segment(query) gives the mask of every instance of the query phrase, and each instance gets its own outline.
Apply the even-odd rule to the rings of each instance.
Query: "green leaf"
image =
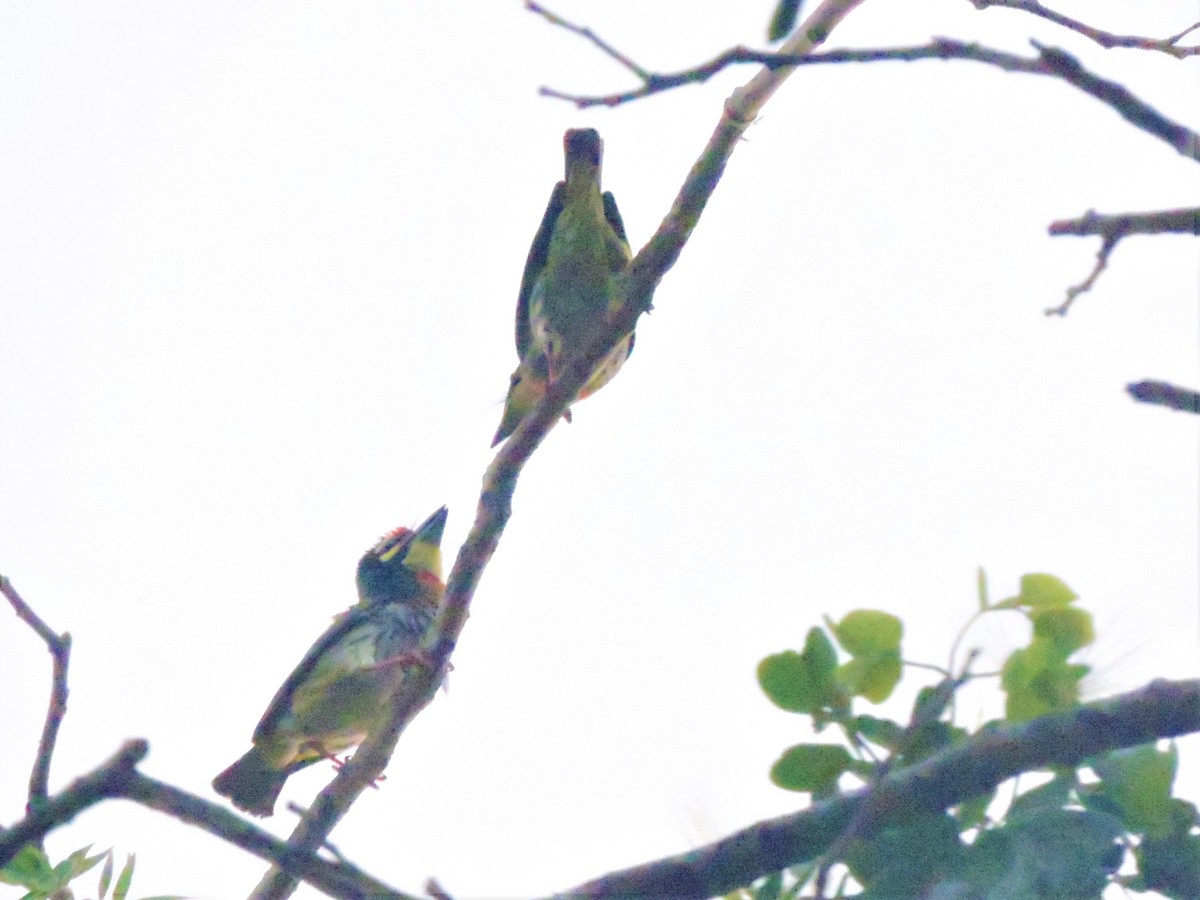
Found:
[[[104,900],[110,887],[113,873],[114,863],[114,856],[110,847],[105,856],[105,861],[102,870],[98,887],[98,900]]]
[[[1069,803],[1076,779],[1061,776],[1057,776],[1043,784],[1021,794],[1013,800],[1006,814],[1008,820],[1030,818],[1050,810],[1060,810]]]
[[[21,848],[13,858],[0,872],[0,883],[17,885],[45,895],[55,890],[57,878],[47,856],[42,850],[33,844],[28,844]]]
[[[1022,605],[1034,608],[1065,606],[1079,597],[1060,579],[1053,575],[1036,573],[1022,576],[1020,583],[1020,598]]]
[[[1012,722],[1025,721],[1047,713],[1070,708],[1078,702],[1080,681],[1090,670],[1088,666],[1066,663],[1060,650],[1050,641],[1035,636],[1028,647],[1014,651],[1004,663],[1001,678],[1002,689],[1006,692],[1006,717]]]
[[[977,592],[980,612],[984,612],[989,608],[988,587],[986,572],[981,566],[977,570]]]
[[[768,41],[773,42],[781,40],[791,32],[801,11],[803,0],[779,0],[768,27]]]
[[[1124,848],[1119,842],[1124,830],[1119,820],[1101,813],[1068,809],[1047,809],[1025,818],[1009,816],[1005,829],[1011,839],[1011,856],[1007,872],[993,890],[999,897],[1098,897],[1123,860]]]
[[[903,629],[901,620],[886,612],[875,610],[856,610],[849,613],[832,627],[841,646],[854,656],[872,656],[882,654],[899,653]]]
[[[968,799],[959,804],[954,811],[954,816],[957,821],[960,830],[965,830],[979,826],[986,820],[988,809],[994,797],[994,793],[986,793]]]
[[[1156,838],[1164,838],[1171,834],[1173,806],[1171,792],[1178,765],[1178,753],[1173,743],[1166,751],[1159,751],[1152,743],[1123,750],[1113,751],[1093,761],[1091,766],[1102,779],[1096,790],[1113,802],[1120,811],[1124,824],[1130,831]]]
[[[113,889],[113,900],[125,900],[131,885],[135,864],[136,857],[134,853],[127,854],[127,862],[119,874]]]
[[[1171,803],[1172,828],[1169,834],[1163,838],[1145,837],[1134,850],[1140,874],[1134,889],[1158,892],[1172,898],[1189,898],[1200,897],[1200,835],[1191,833],[1199,818],[1195,805],[1175,798]]]
[[[837,679],[852,695],[861,696],[874,703],[881,703],[888,698],[900,679],[903,667],[898,653],[854,658],[838,668]]]
[[[1095,639],[1092,615],[1079,607],[1069,606],[1060,606],[1034,610],[1030,615],[1035,637],[1043,638],[1051,642],[1065,658],[1075,651],[1092,643]]]
[[[899,724],[892,720],[879,718],[869,715],[863,714],[855,717],[853,721],[854,731],[875,745],[895,751],[899,748],[905,734],[905,729]]]
[[[769,698],[781,708],[793,712],[812,713],[836,703],[834,673],[836,666],[836,652],[825,633],[820,628],[812,628],[808,633],[803,652],[787,651],[767,657],[759,663],[757,672],[760,685]]]
[[[794,791],[819,792],[836,785],[837,779],[851,765],[852,757],[843,746],[827,744],[801,744],[789,748],[772,767],[770,776],[773,782],[783,788]]]
[[[963,850],[955,820],[945,814],[917,815],[907,822],[882,828],[867,839],[855,839],[849,843],[844,860],[854,876],[866,889],[864,896],[876,898],[905,898],[925,896],[928,888],[954,867]]]

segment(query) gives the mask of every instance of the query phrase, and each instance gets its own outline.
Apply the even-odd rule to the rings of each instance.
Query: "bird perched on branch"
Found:
[[[288,776],[311,764],[361,743],[376,724],[385,721],[391,710],[388,700],[402,680],[407,666],[417,660],[420,641],[433,621],[444,592],[440,544],[448,513],[443,506],[414,531],[401,527],[383,538],[359,560],[357,571],[358,603],[336,617],[332,625],[313,645],[275,695],[254,732],[251,749],[212,781],[214,789],[240,808],[257,816],[272,816],[277,798]]]
[[[502,419],[491,446],[495,446],[508,437],[542,397],[568,355],[579,352],[618,307],[614,278],[631,260],[631,251],[613,194],[600,191],[603,142],[595,129],[568,130],[564,135],[565,179],[556,185],[528,255],[519,293],[516,317],[516,341],[519,363],[512,376]],[[575,399],[583,399],[603,387],[614,376],[632,351],[635,335],[631,332],[597,365]]]

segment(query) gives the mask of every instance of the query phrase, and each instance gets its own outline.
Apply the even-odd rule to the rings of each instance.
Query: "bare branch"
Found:
[[[125,798],[204,830],[287,871],[332,896],[346,898],[377,897],[398,900],[418,900],[379,881],[340,857],[335,861],[324,860],[314,853],[290,846],[256,825],[217,804],[135,771],[112,796]]]
[[[1200,46],[1179,47],[1178,43],[1190,33],[1200,28],[1200,22],[1192,25],[1175,35],[1167,38],[1159,39],[1137,36],[1119,35],[1099,29],[1049,9],[1036,0],[969,0],[977,9],[982,10],[993,7],[1007,8],[1025,12],[1063,27],[1083,36],[1106,48],[1123,47],[1159,51],[1178,58],[1200,54]]]
[[[289,870],[334,897],[357,898],[365,896],[417,900],[380,882],[348,863],[326,861],[312,853],[297,851],[257,826],[228,811],[221,806],[139,773],[135,767],[148,754],[148,743],[142,739],[125,742],[114,756],[91,772],[77,779],[63,791],[42,801],[21,821],[0,832],[0,867],[4,866],[26,845],[41,841],[46,834],[69,821],[88,808],[106,799],[128,799],[172,816]]]
[[[1177,233],[1200,236],[1200,208],[1182,208],[1178,209],[1135,213],[1099,214],[1092,210],[1075,219],[1056,220],[1049,225],[1049,233],[1054,236],[1070,235],[1079,236],[1104,236],[1119,235]]]
[[[1094,267],[1083,281],[1067,289],[1065,299],[1059,306],[1045,309],[1046,315],[1064,316],[1078,296],[1091,290],[1099,276],[1106,268],[1112,252],[1121,239],[1131,234],[1189,233],[1200,236],[1200,209],[1181,209],[1149,212],[1102,215],[1090,210],[1081,218],[1055,221],[1049,227],[1049,233],[1054,236],[1068,235],[1085,236],[1098,235],[1104,237]]]
[[[1105,237],[1097,254],[1095,264],[1086,278],[1081,282],[1067,288],[1064,300],[1059,306],[1045,309],[1044,313],[1048,316],[1065,316],[1077,297],[1091,290],[1099,276],[1107,267],[1109,258],[1113,250],[1120,239],[1121,234],[1115,234]]]
[[[34,805],[23,820],[0,832],[0,868],[7,864],[23,847],[31,843],[40,844],[47,833],[72,819],[82,811],[103,800],[118,795],[121,788],[134,773],[134,768],[146,755],[149,747],[144,740],[127,741],[113,757],[92,772],[76,780],[65,790]]]
[[[554,13],[532,0],[526,0],[525,6],[527,10],[543,17],[551,24],[562,28],[582,37],[592,43],[604,53],[634,73],[638,78],[645,79],[650,75],[628,57],[618,51],[588,28],[577,25]]]
[[[643,896],[706,899],[752,883],[755,879],[816,858],[834,842],[864,805],[870,806],[859,833],[867,837],[896,819],[920,810],[939,811],[989,791],[1019,773],[1059,766],[1075,766],[1095,754],[1200,731],[1200,680],[1180,681],[1157,680],[1137,691],[1023,723],[989,731],[914,765],[891,773],[874,786],[834,800],[818,802],[801,812],[762,822],[705,847],[601,877],[556,896],[574,898]]]
[[[1130,395],[1140,402],[1161,405],[1177,410],[1200,415],[1200,392],[1191,389],[1178,387],[1165,382],[1148,380],[1127,385],[1126,389]]]
[[[1195,132],[1167,118],[1119,84],[1099,77],[1085,69],[1076,59],[1060,49],[1033,43],[1039,51],[1039,57],[1025,57],[975,44],[937,37],[930,44],[895,48],[827,51],[822,53],[798,54],[785,49],[776,54],[736,46],[703,65],[669,74],[647,73],[641,75],[643,86],[625,92],[596,96],[575,95],[543,87],[542,94],[571,102],[580,108],[602,105],[614,106],[689,84],[702,83],[729,66],[748,63],[762,65],[769,71],[788,70],[807,65],[962,59],[991,65],[1003,70],[1056,77],[1089,94],[1112,108],[1133,125],[1167,142],[1181,154],[1193,160],[1200,160],[1200,139]],[[630,66],[636,72],[643,72],[642,67]]]
[[[66,713],[68,694],[68,674],[71,646],[70,633],[57,634],[27,605],[7,578],[0,574],[0,591],[9,601],[19,618],[26,622],[46,644],[52,659],[52,682],[49,703],[30,778],[26,814],[31,813],[36,806],[48,797],[49,772],[59,730]]]

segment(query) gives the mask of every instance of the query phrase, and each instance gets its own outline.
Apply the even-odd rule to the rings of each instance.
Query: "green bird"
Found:
[[[251,749],[211,782],[217,793],[229,797],[237,807],[257,816],[271,816],[280,791],[290,775],[312,764],[361,743],[374,726],[390,713],[388,698],[404,677],[404,672],[436,614],[444,592],[440,544],[448,513],[443,506],[414,531],[401,527],[384,537],[359,560],[356,577],[359,602],[336,617],[332,625],[312,646],[275,695],[254,732]]]
[[[613,281],[633,257],[613,194],[600,190],[603,143],[595,129],[568,130],[564,136],[565,180],[557,183],[529,252],[520,287],[516,315],[516,344],[519,363],[512,375],[502,420],[493,440],[493,447],[508,437],[542,397],[568,355],[581,350],[618,307]],[[609,382],[632,352],[635,335],[631,332],[598,364],[575,399],[585,399]]]

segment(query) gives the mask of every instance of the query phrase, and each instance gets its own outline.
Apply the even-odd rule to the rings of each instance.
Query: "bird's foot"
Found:
[[[340,758],[332,754],[327,757],[331,763],[335,771],[340,772],[345,766],[352,759],[352,755],[347,755]],[[381,773],[370,783],[370,787],[377,790],[380,788],[380,783],[388,779],[385,773]]]

